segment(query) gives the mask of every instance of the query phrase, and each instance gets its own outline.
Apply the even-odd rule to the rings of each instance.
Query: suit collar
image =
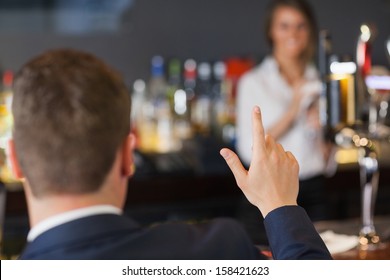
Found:
[[[122,214],[122,210],[118,208],[111,205],[95,205],[93,206],[80,208],[55,215],[43,220],[33,227],[28,234],[27,238],[28,242],[32,242],[36,237],[48,230],[55,227],[65,223],[85,217],[100,214],[115,214],[119,215]]]
[[[135,231],[140,229],[139,225],[133,220],[124,216],[113,214],[100,214],[82,218],[65,223],[52,228],[39,235],[33,242],[28,243],[20,258],[30,258],[36,254],[47,251],[54,250],[57,248],[65,248],[72,245],[90,241],[100,237],[98,236],[110,236],[116,232],[121,231]]]

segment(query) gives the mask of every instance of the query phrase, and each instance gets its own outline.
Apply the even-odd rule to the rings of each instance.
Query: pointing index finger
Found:
[[[255,106],[252,111],[252,128],[253,154],[255,157],[258,153],[262,153],[262,152],[265,148],[265,134],[263,125],[262,121],[262,117],[260,109],[258,106]]]

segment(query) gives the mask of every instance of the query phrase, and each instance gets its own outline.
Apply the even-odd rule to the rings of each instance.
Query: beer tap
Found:
[[[357,149],[360,178],[361,192],[361,226],[359,236],[360,248],[363,250],[368,250],[375,247],[379,244],[380,239],[375,229],[374,222],[374,211],[378,186],[379,176],[378,150],[377,143],[390,135],[388,128],[383,129],[378,119],[378,115],[381,102],[386,101],[378,92],[370,87],[367,82],[371,76],[371,57],[372,43],[376,34],[375,26],[371,24],[361,24],[356,51],[356,98],[355,102],[356,118],[353,123],[344,123],[341,129],[336,130],[334,139],[336,144],[340,147]],[[386,46],[389,53],[390,44],[389,39]]]

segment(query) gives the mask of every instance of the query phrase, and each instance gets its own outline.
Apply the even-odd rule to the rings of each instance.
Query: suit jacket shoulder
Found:
[[[179,223],[162,224],[146,228],[139,227],[136,223],[127,217],[108,214],[92,216],[72,221],[53,228],[42,234],[29,244],[21,255],[21,259],[253,259],[261,256],[252,244],[246,233],[237,222],[229,219],[217,219],[211,222],[194,225]]]

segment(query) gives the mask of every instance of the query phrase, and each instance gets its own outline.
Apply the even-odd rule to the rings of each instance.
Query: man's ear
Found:
[[[13,139],[10,139],[8,143],[9,153],[10,157],[10,161],[13,174],[19,179],[25,178],[22,172],[18,161],[17,160],[15,147]]]
[[[122,151],[122,169],[123,175],[128,177],[133,175],[135,170],[133,154],[133,151],[135,147],[136,143],[136,139],[134,134],[133,133],[129,133],[126,138],[123,144]]]

